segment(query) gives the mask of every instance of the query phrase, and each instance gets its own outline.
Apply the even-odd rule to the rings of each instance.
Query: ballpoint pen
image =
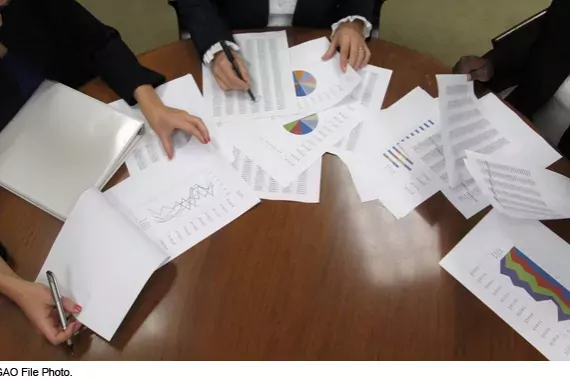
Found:
[[[63,306],[61,295],[58,286],[54,273],[50,271],[46,272],[48,282],[61,324],[64,330],[66,330],[68,326],[67,320]],[[70,350],[72,355],[74,355],[74,346],[71,337],[66,343]]]
[[[231,64],[234,71],[240,80],[245,81],[232,53],[231,49],[228,47],[225,41],[221,41],[220,44],[227,58]],[[252,89],[248,89],[247,91],[252,101],[255,103],[256,99],[251,90]]]

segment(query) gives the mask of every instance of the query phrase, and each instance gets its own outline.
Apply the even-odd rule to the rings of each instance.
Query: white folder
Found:
[[[124,115],[99,101],[61,84],[45,81],[8,125],[0,133],[0,185],[17,195],[61,220],[65,220],[82,193],[91,187],[102,188],[122,164],[127,154],[137,141],[143,130],[143,122]]]

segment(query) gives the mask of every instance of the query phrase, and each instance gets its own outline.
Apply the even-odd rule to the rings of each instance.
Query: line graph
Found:
[[[216,196],[215,186],[213,181],[209,181],[204,185],[196,184],[188,188],[185,196],[184,196],[172,203],[165,205],[159,206],[155,209],[147,208],[151,218],[157,223],[166,223],[178,217],[187,211],[190,211],[194,208],[198,207],[198,201],[204,199]]]

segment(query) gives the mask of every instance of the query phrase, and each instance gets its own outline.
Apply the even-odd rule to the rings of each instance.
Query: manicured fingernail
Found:
[[[78,313],[82,311],[82,307],[78,305],[76,305],[74,309],[75,312]]]

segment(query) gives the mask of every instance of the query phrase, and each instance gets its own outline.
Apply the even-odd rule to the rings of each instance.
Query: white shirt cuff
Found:
[[[332,25],[332,32],[331,37],[333,36],[340,25],[345,22],[352,22],[356,20],[361,20],[364,24],[363,32],[363,36],[365,39],[369,37],[371,33],[372,29],[372,24],[365,18],[361,16],[349,16],[347,17],[342,19]]]
[[[224,50],[219,42],[210,47],[206,52],[203,57],[203,61],[205,65],[210,65],[218,51],[219,52]],[[226,42],[228,46],[229,47],[235,51],[239,51],[240,49],[238,45],[232,42],[228,41],[226,41]]]

